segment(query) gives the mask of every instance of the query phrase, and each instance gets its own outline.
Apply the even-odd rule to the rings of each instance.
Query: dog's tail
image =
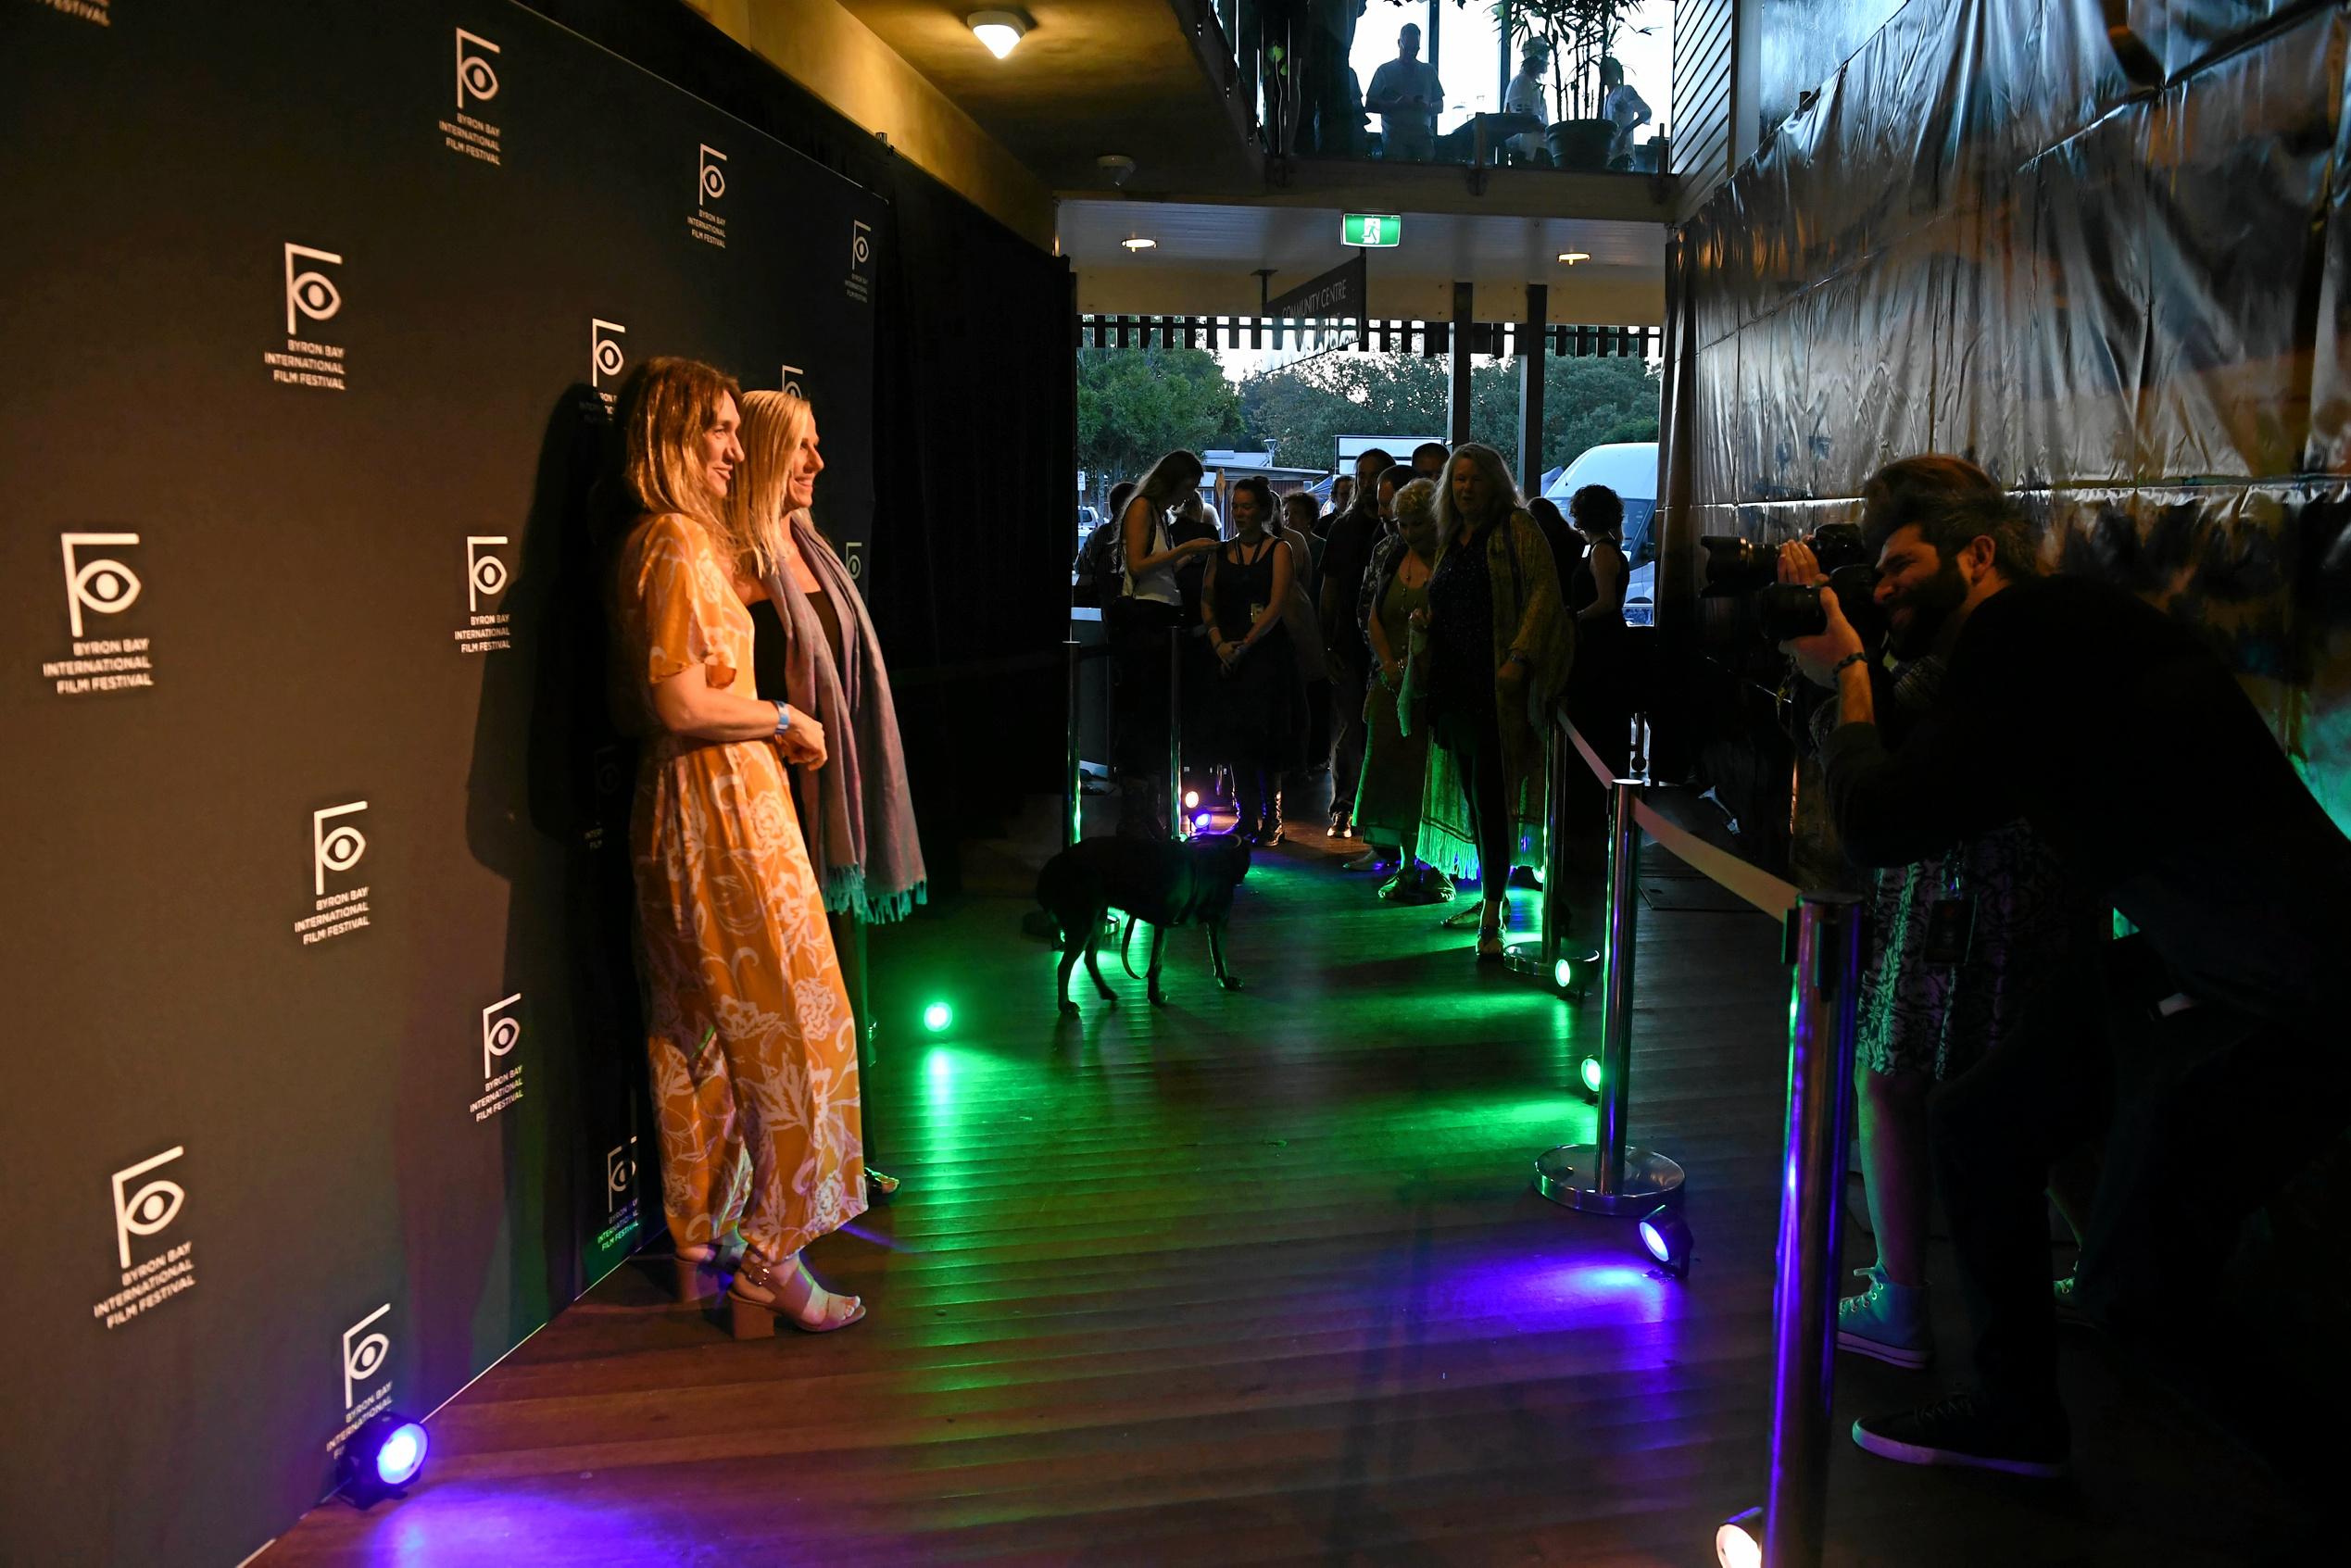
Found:
[[[1128,949],[1138,919],[1130,913],[1120,937],[1119,953],[1121,966],[1130,978],[1143,978],[1132,969]]]

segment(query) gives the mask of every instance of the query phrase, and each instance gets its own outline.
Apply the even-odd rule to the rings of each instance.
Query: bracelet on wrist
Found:
[[[1833,665],[1830,671],[1832,680],[1839,678],[1846,668],[1854,664],[1866,662],[1869,658],[1866,650],[1856,650],[1843,657]]]

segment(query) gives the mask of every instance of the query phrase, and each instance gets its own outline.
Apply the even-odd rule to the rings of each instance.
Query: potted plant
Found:
[[[1493,0],[1492,14],[1502,30],[1543,39],[1549,47],[1553,114],[1543,136],[1555,167],[1597,171],[1606,168],[1616,128],[1603,113],[1605,92],[1601,81],[1601,62],[1609,56],[1629,0]]]

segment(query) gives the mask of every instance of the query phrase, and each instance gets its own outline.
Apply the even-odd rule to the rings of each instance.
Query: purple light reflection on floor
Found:
[[[1600,1256],[1563,1259],[1555,1255],[1488,1260],[1448,1278],[1441,1288],[1462,1311],[1515,1318],[1522,1332],[1629,1325],[1665,1322],[1675,1283],[1642,1261],[1606,1253]]]
[[[839,1231],[891,1251],[911,1255],[919,1254],[923,1249],[911,1247],[891,1237],[884,1236],[854,1223],[840,1225]]]

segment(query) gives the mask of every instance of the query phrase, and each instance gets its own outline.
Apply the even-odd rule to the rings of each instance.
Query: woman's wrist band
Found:
[[[1846,668],[1854,664],[1867,661],[1868,656],[1866,650],[1856,650],[1842,658],[1832,668],[1830,672],[1833,679],[1840,676]]]
[[[771,699],[777,714],[777,721],[774,732],[775,736],[782,737],[789,734],[793,726],[793,717],[791,709],[786,701],[778,699]]]

